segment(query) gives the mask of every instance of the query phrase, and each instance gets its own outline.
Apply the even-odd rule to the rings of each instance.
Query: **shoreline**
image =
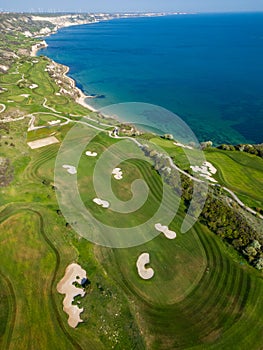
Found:
[[[42,49],[45,48],[49,47],[48,46],[48,45],[44,39],[43,41],[41,41],[37,43],[31,47],[31,51],[30,56],[33,57],[37,57],[37,52]]]
[[[72,89],[76,91],[79,96],[79,97],[74,98],[75,102],[86,108],[90,111],[99,113],[99,111],[87,103],[86,104],[86,99],[90,97],[84,93],[81,89],[76,86],[76,81],[67,74],[69,73],[70,69],[71,68],[61,63],[55,61],[51,59],[47,56],[45,56],[57,65],[59,65],[66,69],[65,70],[62,75],[68,80],[70,84]],[[37,55],[38,51],[44,48],[48,48],[48,45],[44,39],[43,41],[32,46],[30,56],[33,57],[38,57]],[[51,34],[55,34],[57,32],[55,32]]]
[[[72,78],[68,76],[69,70],[70,72],[70,67],[67,66],[56,62],[56,64],[62,65],[66,69],[64,73],[63,72],[63,76],[69,80],[71,86],[80,96],[74,99],[76,102],[77,103],[88,109],[93,112],[100,112],[84,101],[90,96],[85,95],[84,91],[83,91],[79,88],[76,85],[77,82]]]
[[[101,112],[90,105],[85,100],[91,97],[87,95],[81,89],[76,86],[77,82],[72,78],[67,75],[71,68],[61,63],[55,61],[47,56],[43,55],[52,61],[56,64],[60,65],[66,68],[66,70],[63,74],[63,76],[69,80],[72,87],[77,93],[80,97],[74,98],[75,102],[92,112],[100,113]],[[37,54],[39,50],[49,47],[45,40],[42,41],[32,46],[30,56],[33,57],[37,57]],[[97,21],[78,24],[73,24],[64,26],[56,27],[56,29],[52,31],[45,36],[41,36],[41,38],[46,38],[57,33],[59,29],[60,29],[71,26],[77,25],[81,25],[92,24],[102,22],[98,20],[95,20]],[[175,13],[170,13],[165,14],[155,13],[156,14],[151,13],[150,16],[146,14],[143,16],[137,16],[140,17],[153,17],[168,16],[172,14],[175,15]],[[109,21],[113,19],[114,18],[110,18],[106,19],[103,19],[103,21]],[[185,13],[176,13],[178,15],[182,15]],[[104,117],[108,117],[105,114]],[[124,17],[118,17],[121,18],[126,18]]]
[[[67,79],[70,83],[72,90],[76,91],[76,96],[72,97],[74,101],[91,112],[100,113],[100,109],[101,108],[97,109],[88,103],[88,99],[95,98],[97,96],[90,96],[86,94],[81,88],[77,87],[77,81],[73,78],[69,76],[70,67],[63,64],[55,61],[43,53],[43,56],[54,62],[54,63],[63,67],[65,71],[62,76]],[[48,45],[44,39],[43,41],[36,44],[32,46],[30,57],[38,57],[37,54],[40,50],[48,47]],[[227,143],[227,145],[249,144],[248,143],[256,145],[260,143],[254,142],[238,142],[235,139],[234,143]],[[59,29],[61,29],[64,27],[61,27],[56,30],[51,32],[43,38],[48,37],[52,35],[57,33]],[[102,21],[98,21],[94,22],[79,24],[79,26],[101,22]],[[216,142],[213,146],[214,147],[220,146],[224,143]],[[113,118],[119,121],[116,117],[112,116],[108,116],[103,114],[104,117],[108,117]],[[199,143],[203,142],[207,142],[207,139],[204,139]],[[107,19],[105,21],[109,21],[112,19]],[[73,24],[69,26],[75,26]]]

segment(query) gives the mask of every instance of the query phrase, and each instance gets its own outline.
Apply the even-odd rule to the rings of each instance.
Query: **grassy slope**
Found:
[[[15,181],[1,192],[1,222],[0,231],[2,263],[0,269],[0,282],[9,293],[1,292],[0,305],[2,325],[0,329],[0,348],[36,348],[34,342],[41,337],[42,348],[110,349],[145,349],[144,340],[148,349],[242,349],[246,348],[259,349],[263,346],[261,338],[263,306],[262,299],[263,285],[259,274],[248,267],[232,249],[227,247],[204,227],[198,224],[185,235],[180,234],[180,223],[184,215],[181,207],[171,227],[178,233],[178,238],[170,242],[161,235],[144,245],[129,249],[113,250],[94,246],[86,240],[78,238],[70,228],[65,229],[65,220],[56,213],[57,206],[54,193],[49,182],[53,182],[53,168],[59,144],[32,151],[27,148],[26,141],[46,136],[54,132],[61,141],[70,126],[45,129],[25,134],[25,121],[10,124],[10,134],[6,136],[9,144],[11,136],[16,146],[2,145],[0,153],[15,161]],[[31,100],[22,102],[20,108],[28,112],[48,111],[41,106],[43,97],[47,95],[49,105],[60,111],[71,111],[75,114],[87,112],[66,98],[50,96],[57,89],[44,70],[45,60],[37,65],[24,63],[20,70],[26,73],[31,82],[42,84],[46,88],[33,90],[21,89],[14,85],[8,85],[9,92],[0,95],[0,102],[6,103],[11,93],[14,100],[22,93],[31,93]],[[86,321],[73,331],[67,325],[67,317],[62,308],[63,297],[55,291],[56,284],[64,274],[65,267],[74,260],[79,261],[86,270],[91,283],[86,296],[81,302],[85,309],[82,317]],[[127,178],[121,183],[112,182],[113,188],[120,199],[127,200],[131,195],[129,183],[135,178],[146,178],[151,190],[151,196],[137,220],[149,216],[160,197],[161,184],[150,166],[141,161],[130,161],[122,165]],[[79,170],[79,187],[85,198],[91,198],[90,175],[96,161],[83,156]],[[135,264],[138,256],[143,250],[151,253],[151,265],[155,271],[155,277],[149,281],[142,281],[137,274]],[[112,213],[100,210],[88,200],[86,205],[104,220],[120,222],[122,218]],[[102,136],[93,142],[94,150],[101,152],[115,141]],[[9,83],[17,81],[17,75],[5,76],[1,75],[0,80]],[[181,150],[175,147],[171,150],[184,162]],[[4,204],[16,202],[5,209]],[[12,110],[12,103],[8,103],[8,110]],[[8,308],[3,307],[8,297]],[[42,184],[43,179],[49,180],[46,185]],[[17,340],[21,336],[21,347]]]
[[[206,151],[206,156],[207,160],[212,162],[219,170],[217,175],[218,181],[226,186],[238,194],[239,194],[240,198],[249,205],[254,206],[263,207],[263,200],[262,196],[263,180],[262,174],[263,170],[263,159],[251,154],[238,152],[239,151],[231,151],[223,152],[219,150]]]
[[[247,348],[260,349],[262,343],[260,335],[262,330],[261,326],[263,305],[260,295],[262,292],[263,284],[251,270],[240,265],[241,259],[236,256],[233,262],[232,249],[228,251],[222,243],[204,227],[197,224],[194,230],[206,254],[207,262],[207,268],[200,281],[190,293],[185,295],[185,299],[173,304],[171,299],[180,291],[179,283],[184,284],[183,277],[191,274],[196,276],[198,272],[198,265],[193,259],[193,264],[185,274],[185,262],[180,260],[180,250],[176,241],[167,249],[161,236],[143,246],[125,250],[110,251],[103,248],[100,253],[106,267],[110,274],[114,275],[116,279],[130,295],[135,310],[149,349],[185,349],[189,348],[198,349],[243,349],[245,343]],[[150,251],[152,258],[151,266],[155,269],[156,278],[144,283],[135,273],[134,261],[139,252]],[[191,240],[191,231],[185,235]],[[168,262],[174,264],[173,269],[169,266]],[[197,248],[192,248],[193,252],[198,253]],[[173,294],[170,289],[173,284]],[[175,275],[169,274],[173,270]]]
[[[259,157],[247,153],[236,151],[224,151],[216,149],[208,149],[204,151],[205,158],[216,167],[218,171],[214,178],[222,185],[227,187],[236,193],[241,200],[247,205],[253,207],[259,207],[263,208],[262,192],[263,184],[263,160]],[[152,137],[151,142],[161,147],[172,157],[177,165],[184,169],[189,169],[189,161],[186,154],[195,157],[195,151],[187,150],[188,154],[180,147],[175,146],[172,141]]]

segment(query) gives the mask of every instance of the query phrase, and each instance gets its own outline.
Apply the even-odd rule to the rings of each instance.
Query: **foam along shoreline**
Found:
[[[70,327],[75,328],[77,327],[78,323],[83,322],[80,316],[84,309],[80,308],[76,305],[71,305],[75,297],[79,295],[84,298],[85,292],[82,288],[77,287],[72,283],[76,282],[80,284],[83,279],[86,280],[86,272],[79,264],[73,263],[66,268],[65,275],[57,285],[57,291],[61,294],[65,294],[65,297],[63,301],[63,308],[64,312],[68,314],[69,318],[68,319],[68,323]]]

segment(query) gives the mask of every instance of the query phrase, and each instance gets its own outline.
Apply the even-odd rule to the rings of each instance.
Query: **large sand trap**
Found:
[[[109,208],[110,205],[108,201],[100,199],[101,198],[95,198],[94,197],[93,202],[103,207],[104,208]]]
[[[75,167],[70,165],[63,165],[63,168],[67,169],[67,171],[68,173],[73,175],[77,173],[77,171]]]
[[[33,149],[41,148],[42,147],[56,143],[59,143],[59,141],[56,137],[52,136],[51,137],[43,138],[38,140],[32,141],[27,143],[30,148]]]
[[[203,177],[212,182],[218,182],[211,176],[217,172],[217,170],[210,162],[204,161],[206,162],[203,162],[202,166],[190,166],[190,167],[194,172],[199,173],[200,176]]]
[[[88,156],[92,157],[96,157],[97,155],[97,153],[96,152],[86,151],[85,155],[86,154]]]
[[[114,168],[112,172],[112,175],[113,173],[115,179],[117,180],[121,180],[123,177],[123,173],[120,168]]]
[[[85,291],[81,288],[78,288],[72,284],[76,282],[80,283],[82,279],[86,279],[86,271],[81,268],[81,266],[75,263],[71,263],[66,269],[64,277],[60,281],[57,286],[57,291],[62,294],[66,295],[63,301],[63,310],[69,315],[68,322],[69,326],[73,328],[77,326],[79,322],[83,322],[79,315],[83,312],[83,308],[80,309],[77,305],[71,305],[77,295],[81,295],[82,297],[85,295]],[[79,279],[76,279],[78,275]]]
[[[146,268],[145,265],[150,263],[149,253],[142,253],[138,258],[136,264],[139,276],[143,279],[147,280],[152,278],[154,274],[154,270],[151,268]]]
[[[213,174],[214,174],[218,171],[217,170],[210,162],[206,161],[202,164],[207,167],[208,167],[209,171]]]
[[[155,224],[155,229],[158,231],[163,233],[166,237],[166,238],[171,239],[175,239],[176,237],[176,233],[173,231],[169,230],[167,226],[161,225],[160,223],[156,223],[158,224]]]

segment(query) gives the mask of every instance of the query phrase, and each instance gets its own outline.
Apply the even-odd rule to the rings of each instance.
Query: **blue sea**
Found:
[[[46,38],[48,48],[38,52],[70,67],[70,76],[76,80],[78,86],[88,95],[99,95],[99,98],[89,99],[88,103],[96,108],[124,102],[146,102],[166,108],[176,114],[188,124],[200,141],[212,140],[214,144],[229,143],[263,143],[263,13],[246,13],[244,14],[202,14],[144,18],[119,19],[86,25],[70,27],[59,30],[56,34]],[[147,124],[151,118],[152,125],[161,125],[163,116],[156,113],[151,116],[147,115],[141,122]],[[172,116],[166,124],[171,132],[175,127]]]

